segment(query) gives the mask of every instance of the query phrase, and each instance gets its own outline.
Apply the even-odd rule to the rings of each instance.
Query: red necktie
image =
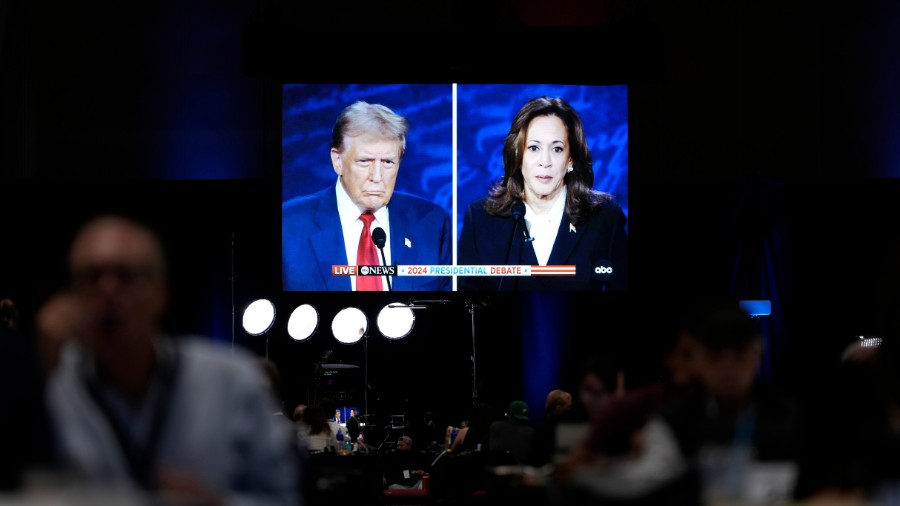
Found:
[[[356,266],[366,265],[369,266],[380,265],[377,249],[372,239],[370,228],[371,224],[375,218],[371,212],[365,212],[359,217],[363,223],[363,227],[358,246]],[[357,276],[356,281],[357,291],[382,291],[382,281],[380,276]]]

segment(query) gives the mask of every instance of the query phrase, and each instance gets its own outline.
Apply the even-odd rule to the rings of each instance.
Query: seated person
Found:
[[[546,416],[551,416],[571,407],[573,400],[571,393],[560,389],[554,389],[548,393],[545,402],[545,412]]]
[[[592,434],[569,454],[568,470],[562,474],[557,464],[555,479],[568,475],[567,503],[627,501],[632,504],[762,504],[786,503],[795,499],[799,467],[800,407],[790,394],[758,379],[759,362],[762,356],[762,333],[756,321],[735,303],[701,307],[697,319],[689,324],[698,381],[673,394],[659,388],[638,391],[592,410]],[[580,459],[579,469],[569,472],[571,463]]]
[[[489,434],[489,446],[490,450],[501,452],[507,452],[520,464],[525,462],[534,436],[535,430],[529,423],[527,403],[516,399],[509,404],[505,419],[495,421],[490,425]]]
[[[422,479],[430,466],[430,459],[422,450],[414,449],[412,439],[407,436],[402,436],[397,440],[396,449],[384,456],[384,483],[387,489],[423,489]]]
[[[303,415],[303,419],[307,432],[303,438],[310,453],[318,453],[332,451],[336,451],[338,444],[336,437],[323,410],[318,406],[311,406],[306,408]]]
[[[450,445],[449,450],[457,454],[469,450],[487,450],[489,442],[490,426],[494,419],[492,407],[488,403],[480,402],[473,407],[468,421],[466,421],[460,429]]]

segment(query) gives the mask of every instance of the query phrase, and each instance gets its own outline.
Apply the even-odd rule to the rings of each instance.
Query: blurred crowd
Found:
[[[186,504],[318,504],[327,502],[373,504],[528,504],[554,506],[590,504],[892,504],[900,502],[900,321],[893,317],[894,290],[884,291],[882,337],[850,345],[839,358],[827,405],[813,409],[760,377],[765,342],[758,320],[730,301],[697,306],[670,337],[657,380],[631,385],[626,368],[608,355],[585,356],[577,383],[549,390],[544,406],[530,406],[521,399],[507,399],[501,407],[478,401],[462,419],[419,436],[404,429],[373,440],[372,426],[353,409],[344,421],[332,398],[286,408],[278,395],[278,367],[244,350],[222,347],[203,337],[168,334],[162,326],[168,303],[167,264],[157,233],[145,225],[120,216],[103,216],[87,222],[75,237],[68,255],[70,283],[33,312],[35,321],[23,326],[14,300],[0,299],[0,490],[12,501],[48,495],[63,503],[111,504],[156,502]]]

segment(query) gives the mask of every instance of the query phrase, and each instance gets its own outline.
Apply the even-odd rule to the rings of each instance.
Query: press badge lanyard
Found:
[[[95,375],[88,374],[84,376],[86,386],[94,402],[100,409],[112,429],[123,455],[127,461],[129,473],[136,483],[148,491],[156,489],[154,466],[162,431],[169,413],[174,384],[179,364],[179,358],[176,346],[163,347],[161,342],[157,374],[160,387],[154,403],[150,425],[150,431],[143,446],[138,445],[128,433],[121,418],[116,415],[108,400],[101,391],[101,386]]]

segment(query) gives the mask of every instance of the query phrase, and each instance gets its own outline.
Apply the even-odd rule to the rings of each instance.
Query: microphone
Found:
[[[508,266],[510,259],[510,254],[514,236],[518,229],[520,220],[524,217],[526,210],[524,202],[520,201],[513,202],[511,209],[511,216],[514,222],[508,241],[504,264]],[[501,276],[498,285],[498,291],[502,289],[503,283],[505,276]],[[526,234],[528,233],[526,225]]]
[[[513,219],[516,223],[525,216],[526,212],[526,207],[523,201],[516,201],[513,205],[511,211]],[[524,227],[524,232],[525,242],[531,242],[535,239],[531,237],[526,224]]]
[[[509,258],[514,235],[518,228],[519,222],[524,216],[526,209],[524,203],[520,201],[516,201],[512,206],[511,211],[511,215],[514,222],[514,225],[509,237],[505,258],[505,264],[509,264]]]
[[[371,236],[373,241],[379,250],[383,250],[386,243],[386,234],[382,227],[376,227],[372,232]]]
[[[382,259],[382,265],[387,266],[384,250],[386,242],[386,234],[382,227],[377,227],[373,229],[371,234],[372,240],[376,246],[380,251]],[[385,278],[387,282],[389,292],[392,291],[390,276],[386,275]]]
[[[517,222],[522,218],[523,218],[526,212],[526,207],[523,201],[516,201],[511,208],[511,214],[515,222]]]

